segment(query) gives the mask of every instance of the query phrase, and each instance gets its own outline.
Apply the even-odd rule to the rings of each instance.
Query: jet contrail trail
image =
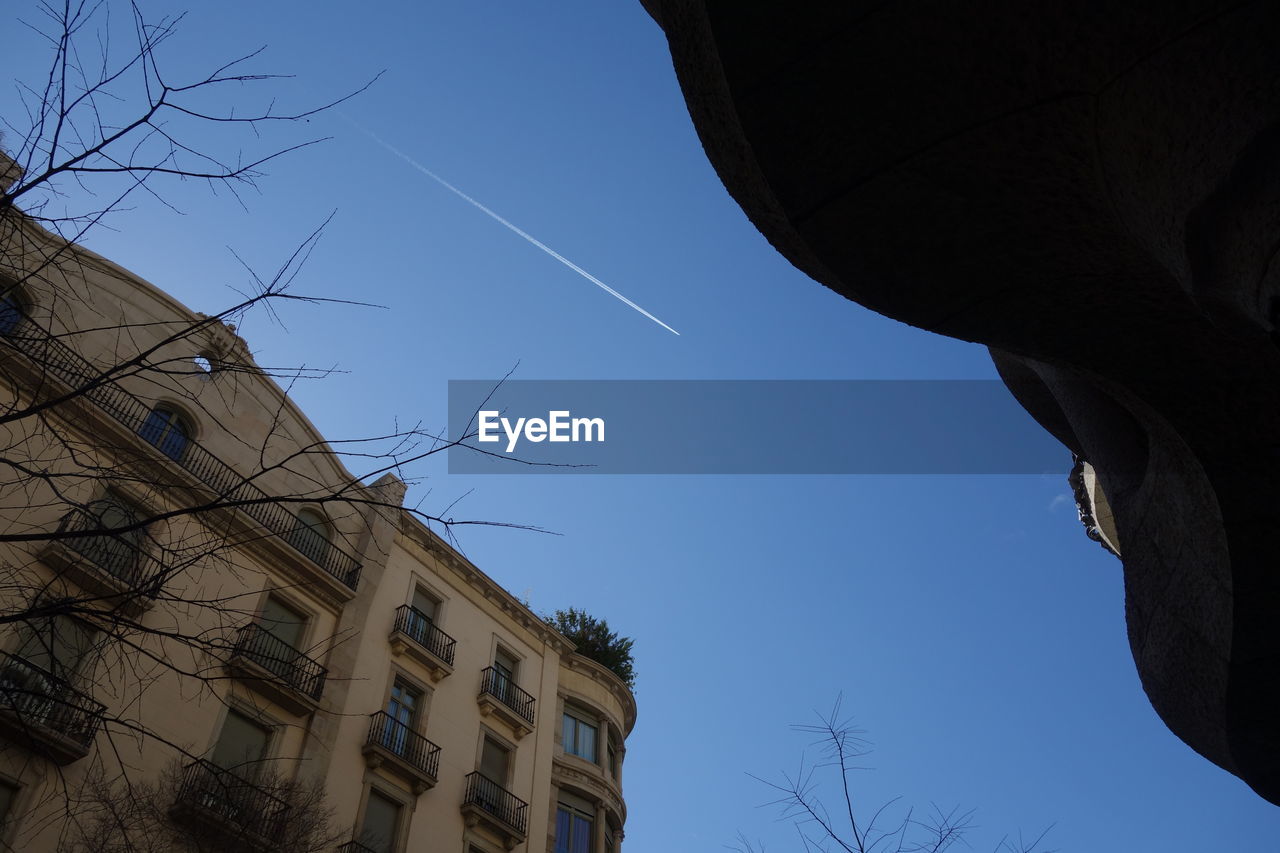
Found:
[[[679,332],[625,296],[551,248],[445,180],[412,158],[344,115],[349,122],[384,148],[524,239],[636,311],[679,337]]]

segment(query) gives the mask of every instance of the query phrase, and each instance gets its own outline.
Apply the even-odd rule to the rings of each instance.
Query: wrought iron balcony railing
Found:
[[[415,607],[405,604],[397,608],[394,629],[404,634],[448,665],[453,666],[456,641],[436,626],[430,618]]]
[[[101,724],[104,706],[73,687],[64,679],[17,655],[0,652],[0,709],[16,718],[18,725],[29,734],[50,734],[73,743],[87,752]]]
[[[277,637],[258,623],[251,623],[241,628],[233,649],[233,654],[253,663],[277,677],[281,684],[316,701],[320,698],[328,671],[313,659]]]
[[[22,353],[44,371],[72,389],[71,394],[88,400],[130,432],[149,438],[147,423],[152,407],[120,388],[105,374],[24,314],[22,321],[0,335],[0,340]],[[226,504],[235,506],[296,550],[299,543],[297,518],[293,512],[197,443],[187,440],[179,452],[165,453],[183,469],[215,492]],[[305,556],[334,578],[353,590],[357,588],[361,570],[360,562],[327,540],[319,545],[309,541]]]
[[[474,805],[512,829],[522,837],[527,833],[527,814],[528,804],[480,772],[476,771],[466,775],[466,787],[463,805]]]
[[[441,748],[403,723],[396,720],[387,713],[382,711],[372,714],[367,743],[381,747],[433,779],[437,778]]]
[[[128,534],[92,533],[103,530],[103,522],[91,513],[75,508],[65,516],[59,527],[59,534],[72,534],[59,537],[58,541],[119,581],[132,590],[142,590],[153,598],[158,590],[152,589],[154,581],[163,574],[164,565],[138,544],[142,538],[140,530]],[[78,536],[74,534],[86,532],[92,535]]]
[[[353,840],[338,847],[336,853],[377,853],[379,852],[357,841]]]
[[[194,812],[202,817],[209,818],[256,842],[255,846],[265,849],[275,849],[275,843],[281,841],[287,828],[289,805],[262,786],[256,784],[235,773],[202,759],[196,761],[184,768],[181,784],[174,805],[175,811]]]
[[[534,721],[534,708],[535,698],[514,683],[512,678],[491,665],[482,671],[482,692],[491,695],[522,718],[532,725]]]

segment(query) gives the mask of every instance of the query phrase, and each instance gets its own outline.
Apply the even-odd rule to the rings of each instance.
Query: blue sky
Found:
[[[279,161],[244,204],[196,183],[159,186],[181,215],[143,198],[86,243],[203,312],[233,304],[246,277],[227,247],[265,271],[336,210],[295,291],[386,306],[285,305],[280,325],[259,313],[241,328],[262,365],[336,366],[343,372],[293,390],[302,407],[331,439],[383,433],[396,423],[444,425],[447,380],[499,377],[519,361],[519,379],[720,379],[994,378],[985,350],[883,319],[804,278],[767,245],[724,191],[692,130],[661,33],[636,2],[446,3],[195,2],[166,56],[177,77],[267,44],[253,68],[296,76],[232,95],[250,101],[267,93],[287,104],[317,104],[387,71],[366,94],[303,127],[271,128],[260,145],[321,134],[335,139]],[[838,695],[877,745],[857,788],[869,808],[900,795],[907,804],[977,807],[973,847],[991,849],[1004,832],[1034,834],[1052,824],[1048,845],[1061,850],[1272,851],[1279,813],[1165,730],[1141,692],[1125,637],[1121,565],[1084,536],[1066,494],[1067,452],[1053,477],[450,476],[440,460],[417,467],[411,498],[430,511],[465,495],[452,516],[536,525],[561,535],[469,526],[459,536],[468,557],[537,609],[582,606],[636,640],[640,721],[627,746],[627,851],[717,851],[741,831],[775,851],[795,849],[794,832],[766,806],[771,794],[750,776],[794,770],[807,738],[788,731]],[[365,127],[677,328],[673,336],[511,233],[374,143],[351,123]],[[26,36],[10,32],[9,74],[30,78],[43,61]]]

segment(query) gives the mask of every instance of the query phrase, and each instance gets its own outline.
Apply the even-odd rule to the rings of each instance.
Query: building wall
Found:
[[[0,407],[12,414],[40,402],[48,410],[0,424],[7,469],[0,473],[0,651],[28,654],[25,638],[44,621],[23,617],[49,602],[100,629],[73,686],[103,706],[102,722],[80,755],[59,755],[40,738],[66,722],[33,715],[30,696],[54,688],[17,686],[26,658],[0,666],[0,781],[19,787],[1,834],[9,850],[66,850],[84,813],[74,801],[93,780],[165,781],[167,795],[208,810],[172,777],[178,767],[209,756],[232,709],[272,726],[267,765],[284,780],[320,781],[344,840],[358,837],[371,789],[403,805],[398,851],[554,850],[558,803],[588,803],[595,811],[593,851],[617,850],[625,817],[620,778],[603,745],[612,739],[618,766],[637,711],[632,694],[614,674],[573,652],[574,646],[401,507],[405,486],[389,474],[368,485],[357,481],[268,373],[257,366],[233,326],[190,312],[163,292],[113,264],[21,222],[0,247],[0,287],[18,282],[26,321],[19,332],[0,334]],[[107,493],[130,506],[145,523],[138,548],[164,575],[155,600],[137,595],[138,581],[120,587],[84,549],[86,540],[42,541],[66,519],[80,519]],[[245,626],[258,621],[269,595],[307,618],[297,647],[329,673],[315,698],[281,686],[276,668],[306,663],[291,654],[285,663],[243,642]],[[466,788],[486,736],[512,749],[506,791],[526,803],[522,828],[493,820],[492,803]],[[136,418],[158,403],[182,414],[194,436],[176,464],[139,435]],[[331,544],[359,562],[360,578],[353,591],[343,563],[316,563],[298,543],[292,515],[305,508],[323,514]],[[419,623],[397,633],[397,608],[410,603],[418,587],[441,602],[434,624],[454,640],[451,665],[424,650]],[[371,734],[371,715],[385,711],[396,678],[421,692],[411,734]],[[40,326],[82,357],[94,393],[68,394],[67,375],[49,369]],[[566,706],[598,728],[601,745],[595,763],[565,753],[561,724]],[[481,679],[500,648],[519,661],[513,682],[534,700],[532,724],[508,708],[519,692]],[[248,493],[216,488],[215,457],[275,499],[234,505]],[[425,772],[421,752],[404,762],[405,743],[422,744],[419,735],[439,747],[438,765]],[[142,405],[133,422],[112,408]],[[218,369],[205,374],[194,357],[206,357]]]

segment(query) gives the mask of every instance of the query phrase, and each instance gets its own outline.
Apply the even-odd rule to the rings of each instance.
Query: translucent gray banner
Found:
[[[450,474],[1060,474],[1071,464],[1068,452],[1030,418],[998,380],[854,380],[700,381],[628,380],[612,381],[458,380],[449,382],[449,436],[462,442],[448,451]]]

